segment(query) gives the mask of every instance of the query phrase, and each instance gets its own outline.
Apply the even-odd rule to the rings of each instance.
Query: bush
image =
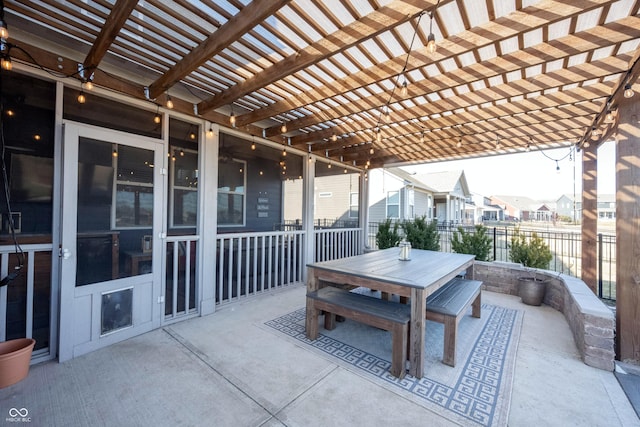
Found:
[[[465,231],[462,227],[458,227],[458,231],[454,231],[451,241],[452,250],[458,253],[475,255],[477,261],[490,261],[490,255],[492,248],[492,238],[487,233],[487,228],[482,225],[476,225],[474,233]]]
[[[536,232],[533,231],[528,242],[525,235],[520,232],[519,228],[516,228],[515,232],[511,239],[510,257],[511,261],[522,264],[526,267],[544,269],[548,269],[549,264],[553,257],[551,252],[547,245],[542,238],[538,236]]]
[[[398,232],[398,224],[394,223],[392,229],[391,225],[392,219],[386,219],[385,221],[380,223],[378,229],[376,236],[376,243],[379,249],[384,249],[397,246],[400,240],[400,236]]]
[[[405,232],[405,239],[411,243],[412,248],[438,251],[440,247],[439,242],[439,233],[437,229],[437,220],[434,220],[427,224],[426,215],[421,217],[416,218],[412,221],[405,220],[403,223],[403,228]]]

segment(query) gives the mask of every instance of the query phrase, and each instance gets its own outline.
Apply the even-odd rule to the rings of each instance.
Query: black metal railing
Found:
[[[581,272],[581,254],[582,248],[581,233],[570,231],[528,228],[520,228],[520,232],[529,239],[534,232],[546,242],[554,256],[547,269],[580,278]],[[615,284],[616,276],[616,236],[611,234],[598,233],[597,256],[598,297],[605,300],[616,301],[616,288]],[[487,227],[488,233],[493,239],[493,260],[500,261],[510,261],[509,254],[510,240],[516,230],[513,225]],[[447,252],[452,252],[451,241],[454,232],[458,231],[458,225],[439,224],[438,229],[440,240],[440,251]],[[369,222],[367,247],[377,249],[376,238],[379,222]],[[465,232],[475,233],[475,226],[462,226]],[[402,235],[402,227],[398,227],[398,232]]]

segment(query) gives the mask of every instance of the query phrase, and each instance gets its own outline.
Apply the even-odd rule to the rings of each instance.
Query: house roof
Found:
[[[497,202],[501,201],[522,211],[535,211],[539,209],[543,204],[528,197],[524,196],[497,195],[496,195],[490,197],[493,203],[500,205]]]
[[[607,110],[615,113],[627,82],[638,92],[640,27],[639,4],[634,0],[517,1],[392,0],[388,1],[262,0],[247,1],[135,0],[12,0],[4,2],[3,19],[9,26],[9,52],[16,68],[39,68],[66,78],[65,83],[79,91],[81,83],[91,79],[106,95],[116,92],[147,102],[153,112],[171,97],[177,111],[229,127],[232,114],[238,131],[267,139],[359,168],[441,161],[562,147],[606,140],[614,126],[603,119]],[[426,44],[432,31],[438,48],[432,52]],[[592,136],[594,127],[604,131],[601,137]]]
[[[449,193],[453,192],[458,184],[459,182],[465,197],[471,194],[469,190],[464,171],[460,170],[455,170],[453,171],[445,171],[428,173],[417,175],[417,179],[431,186],[438,193]]]
[[[416,188],[429,192],[433,193],[438,191],[431,186],[423,181],[419,180],[414,173],[410,173],[406,171],[401,168],[387,168],[386,171],[396,176],[401,179],[407,183],[412,185]]]

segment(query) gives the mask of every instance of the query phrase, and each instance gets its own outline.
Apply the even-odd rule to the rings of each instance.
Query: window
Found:
[[[399,204],[400,198],[399,191],[391,191],[387,193],[387,218],[399,218]]]
[[[229,159],[219,164],[217,207],[218,223],[219,226],[245,226],[246,180],[246,162],[234,159]]]
[[[349,217],[350,218],[358,218],[359,214],[359,193],[355,193],[353,191],[350,195]]]
[[[408,205],[408,218],[414,218],[415,216],[415,198],[414,189],[410,187],[407,191]]]
[[[114,161],[117,173],[116,178],[115,214],[114,222],[115,229],[132,228],[147,228],[152,226],[153,214],[153,151],[121,145],[114,147]]]
[[[180,148],[174,150],[172,158],[170,175],[171,179],[171,196],[170,227],[195,227],[196,225],[198,206],[198,153],[194,150]]]

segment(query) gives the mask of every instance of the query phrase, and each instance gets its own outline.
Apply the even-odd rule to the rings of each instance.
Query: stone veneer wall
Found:
[[[545,270],[535,270],[537,275],[549,277],[544,303],[563,313],[571,329],[584,363],[591,366],[613,372],[615,355],[614,346],[614,340],[615,318],[613,313],[588,287],[581,279]],[[490,291],[514,295],[518,295],[518,277],[529,274],[520,264],[505,262],[486,262],[476,261],[474,265],[474,279],[483,281],[483,289]]]

